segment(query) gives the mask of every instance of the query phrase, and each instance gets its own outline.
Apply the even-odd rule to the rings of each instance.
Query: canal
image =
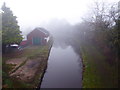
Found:
[[[82,84],[82,62],[80,57],[79,54],[78,54],[74,51],[73,47],[69,45],[70,46],[61,47],[63,46],[57,46],[53,45],[53,47],[52,47],[48,61],[48,65],[45,73],[41,84],[41,88],[81,88]]]

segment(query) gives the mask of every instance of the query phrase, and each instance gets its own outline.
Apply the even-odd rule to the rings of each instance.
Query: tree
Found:
[[[88,32],[88,34],[90,35],[91,35],[91,34],[89,34],[91,32],[92,33],[93,33],[92,36],[93,34],[93,38],[92,42],[93,41],[101,47],[103,48],[103,47],[107,48],[106,47],[110,46],[111,40],[109,40],[114,38],[114,35],[111,33],[113,32],[115,33],[113,29],[113,28],[115,25],[117,19],[119,15],[118,14],[117,3],[115,3],[109,4],[104,2],[100,2],[96,1],[98,2],[94,2],[93,8],[91,9],[92,13],[91,15],[93,16],[89,17],[89,19],[84,19],[85,21],[83,22],[86,22],[90,24],[90,28],[91,26],[93,30],[91,31],[90,30],[90,29],[87,30],[90,31],[90,32]],[[91,36],[88,37],[89,38]]]
[[[4,51],[5,53],[6,45],[14,44],[13,43],[19,44],[22,40],[23,39],[21,33],[21,31],[19,29],[18,23],[16,19],[16,16],[14,16],[11,10],[9,9],[11,8],[6,7],[6,6],[5,2],[2,7],[2,12],[3,10],[2,15],[2,47],[3,53]]]
[[[118,53],[119,50],[120,52],[120,15],[116,21],[116,24],[113,29],[112,32],[113,30],[111,37],[112,35],[111,39],[112,37],[111,41],[113,48],[113,50],[114,48],[117,53]]]

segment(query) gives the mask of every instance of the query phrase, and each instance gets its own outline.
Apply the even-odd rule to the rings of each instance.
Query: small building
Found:
[[[30,45],[46,45],[47,41],[46,37],[47,39],[49,36],[49,32],[43,28],[38,28],[40,27],[36,28],[27,35],[27,44]]]

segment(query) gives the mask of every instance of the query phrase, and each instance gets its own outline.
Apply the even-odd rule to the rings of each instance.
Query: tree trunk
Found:
[[[4,44],[2,44],[2,53],[5,53],[6,47],[6,45]]]

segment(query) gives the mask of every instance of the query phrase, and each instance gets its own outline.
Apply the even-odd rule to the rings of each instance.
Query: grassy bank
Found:
[[[32,46],[28,47],[21,51],[11,53],[4,55],[3,56],[3,87],[6,88],[34,88],[38,85],[43,74],[44,74],[44,70],[46,67],[49,54],[49,46]]]
[[[117,69],[117,65],[112,65],[112,66],[106,61],[107,57],[93,44],[86,42],[87,43],[82,43],[81,46],[81,52],[83,60],[83,64],[85,65],[83,75],[83,88],[113,88],[117,87],[118,83],[118,76]]]

